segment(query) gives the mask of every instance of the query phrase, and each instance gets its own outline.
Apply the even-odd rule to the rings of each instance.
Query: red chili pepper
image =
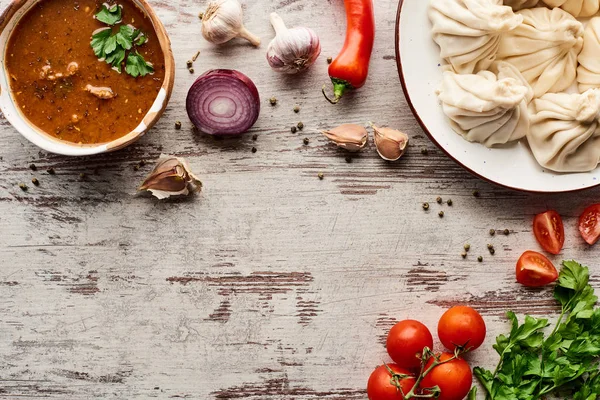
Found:
[[[347,17],[347,31],[344,46],[341,52],[329,67],[329,74],[334,86],[334,100],[330,99],[325,93],[325,85],[323,88],[323,93],[328,101],[335,105],[340,99],[346,90],[359,88],[363,86],[367,78],[370,59],[373,47],[375,32],[375,26],[373,6],[373,0],[344,0]]]

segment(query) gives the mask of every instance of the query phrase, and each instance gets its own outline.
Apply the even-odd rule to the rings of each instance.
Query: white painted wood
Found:
[[[399,318],[418,318],[435,331],[437,320],[447,305],[463,302],[473,305],[483,313],[490,331],[485,346],[470,357],[472,363],[492,367],[496,360],[491,347],[494,336],[507,329],[502,315],[507,309],[549,315],[555,311],[549,290],[527,290],[514,283],[514,263],[524,249],[538,249],[530,229],[533,214],[554,207],[564,216],[568,237],[563,256],[589,264],[598,276],[597,249],[588,249],[577,236],[576,220],[583,207],[597,200],[598,190],[575,194],[544,196],[506,191],[470,176],[435,148],[418,128],[402,95],[394,58],[395,0],[376,0],[377,38],[368,85],[334,107],[324,101],[319,89],[327,80],[326,56],[335,56],[343,41],[344,21],[342,1],[307,0],[246,2],[247,26],[265,41],[259,50],[239,41],[217,48],[202,40],[196,14],[204,8],[201,1],[152,1],[170,33],[179,67],[173,99],[160,124],[136,145],[114,154],[77,159],[42,153],[3,121],[0,130],[0,398],[105,398],[134,399],[161,398],[219,399],[362,399],[370,370],[387,359],[383,343],[387,329]],[[240,69],[255,80],[263,99],[263,112],[253,131],[240,139],[220,141],[193,133],[184,110],[185,93],[199,72],[216,67]],[[269,71],[264,55],[267,43],[273,35],[266,18],[270,11],[278,11],[290,26],[304,24],[319,31],[324,55],[306,76],[299,78],[284,78]],[[404,129],[413,141],[407,157],[393,165],[380,160],[372,145],[347,164],[344,153],[328,143],[317,130],[343,123],[372,121]],[[180,201],[161,202],[132,194],[161,152],[187,157],[206,187],[200,196]],[[185,62],[199,49],[203,51],[192,76],[185,70]],[[38,176],[42,185],[22,193],[17,184]],[[511,235],[488,237],[489,228],[511,229]],[[293,135],[288,127],[302,120],[307,128]],[[465,241],[473,247],[466,261],[459,257]],[[436,196],[453,199],[453,206],[437,206]],[[488,241],[497,246],[494,258],[487,253]],[[280,100],[275,108],[267,103],[273,94]],[[150,162],[138,171],[133,169],[142,159]],[[175,131],[174,121],[181,120],[185,129]],[[432,205],[428,213],[420,207],[426,200]],[[303,108],[298,115],[291,110],[296,103]],[[39,168],[36,173],[27,168],[32,161]],[[52,166],[57,172],[53,177],[44,171]]]

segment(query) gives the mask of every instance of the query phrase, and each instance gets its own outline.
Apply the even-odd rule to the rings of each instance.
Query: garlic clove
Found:
[[[321,52],[321,47],[319,38],[315,32],[311,29],[303,27],[299,27],[288,29],[280,16],[276,13],[271,13],[270,18],[271,23],[276,32],[276,36],[269,44],[267,52],[267,59],[269,64],[274,71],[290,74],[295,74],[307,70],[317,59]]]
[[[200,191],[202,187],[202,183],[191,171],[189,165],[185,159],[177,157],[161,155],[160,159],[153,170],[139,187],[137,191],[150,191],[153,195],[159,199],[164,199],[172,196],[185,195],[195,192]]]
[[[256,46],[260,46],[260,38],[248,31],[243,24],[243,12],[242,7],[238,0],[214,0],[209,3],[206,10],[201,16],[202,24],[202,33],[205,39],[214,44],[222,44],[238,37],[244,38]]]
[[[372,125],[374,132],[374,139],[378,153],[385,161],[396,161],[403,156],[407,148],[409,141],[409,136],[400,131],[385,127],[379,127]]]
[[[320,131],[324,135],[338,146],[352,152],[356,152],[359,151],[365,147],[368,141],[368,133],[364,126],[353,124],[343,124],[338,127],[325,131]]]

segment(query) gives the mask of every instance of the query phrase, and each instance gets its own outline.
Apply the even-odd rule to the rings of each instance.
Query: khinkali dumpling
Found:
[[[504,4],[513,8],[513,10],[518,10],[522,9],[535,7],[538,4],[539,0],[504,0]]]
[[[579,65],[577,72],[577,79],[580,93],[582,93],[591,88],[600,88],[600,17],[595,17],[589,21],[584,34],[584,43],[583,48],[578,57]]]
[[[511,8],[502,5],[502,0],[431,0],[428,14],[433,26],[432,31],[433,40],[438,44],[441,50],[441,57],[452,67],[455,72],[466,74],[488,69],[495,59],[501,34],[515,28],[521,23],[522,17],[516,15]]]
[[[575,17],[589,17],[595,15],[600,9],[600,0],[544,0],[544,3],[550,7],[559,7],[566,11]]]
[[[468,141],[481,143],[488,147],[521,139],[529,132],[529,118],[527,110],[527,103],[531,96],[531,90],[523,78],[512,78],[520,73],[511,67],[504,64],[496,65],[498,76],[490,71],[481,71],[477,74],[457,74],[451,71],[444,72],[442,84],[438,93],[444,112],[449,119],[453,129]]]
[[[542,7],[518,11],[517,14],[523,17],[523,23],[513,30],[502,35],[498,52],[498,59],[507,61],[517,67],[533,88],[535,97],[539,97],[548,92],[560,92],[568,88],[576,79],[577,57],[583,46],[583,25],[572,16],[560,8],[548,9]]]
[[[538,163],[545,168],[558,172],[581,172],[590,171],[596,168],[600,160],[600,132],[598,119],[600,115],[600,89],[591,89],[582,94],[550,93],[532,102],[534,112],[531,116],[531,124],[530,131],[527,137],[531,149]]]

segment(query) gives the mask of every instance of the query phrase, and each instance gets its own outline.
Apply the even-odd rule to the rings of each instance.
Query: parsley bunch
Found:
[[[95,54],[99,59],[104,61],[120,72],[121,72],[123,62],[125,61],[125,71],[133,77],[144,76],[155,71],[151,64],[145,61],[142,55],[137,51],[137,47],[146,43],[148,39],[144,33],[130,25],[120,25],[117,32],[113,32],[112,26],[114,26],[122,21],[122,7],[116,4],[108,8],[106,4],[102,4],[102,9],[94,16],[97,20],[111,26],[98,31],[92,35],[91,46]]]
[[[545,335],[545,328],[549,326],[548,320],[527,316],[521,325],[513,312],[506,313],[512,325],[509,335],[498,336],[494,348],[500,356],[500,361],[494,372],[478,367],[474,369],[474,373],[485,389],[487,400],[532,400],[545,398],[550,395],[577,400],[593,400],[600,399],[600,377],[598,356],[600,358],[600,308],[594,308],[597,301],[593,288],[589,284],[589,269],[573,261],[565,261],[553,296],[560,304],[562,309],[559,319],[549,335]],[[469,399],[475,399],[476,388],[470,394]]]

